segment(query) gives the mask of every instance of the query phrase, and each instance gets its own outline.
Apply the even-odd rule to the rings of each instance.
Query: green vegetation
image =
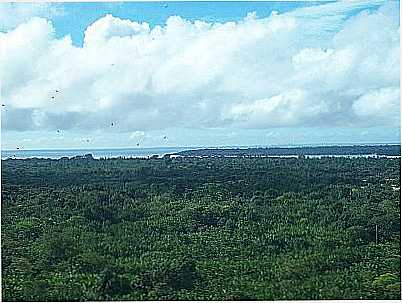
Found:
[[[133,300],[233,300],[350,299],[400,299],[400,159],[372,158],[328,158],[316,159],[244,158],[107,159],[95,160],[88,158],[55,160],[35,159],[2,161],[2,300],[13,301]]]

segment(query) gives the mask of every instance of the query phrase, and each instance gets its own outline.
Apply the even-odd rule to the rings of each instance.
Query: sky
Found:
[[[371,1],[305,2],[148,2],[58,3],[0,3],[1,149],[110,148],[176,146],[186,147],[259,146],[322,144],[400,143],[400,45],[399,1]]]

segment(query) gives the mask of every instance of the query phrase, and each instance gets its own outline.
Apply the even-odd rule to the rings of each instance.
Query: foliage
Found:
[[[56,160],[44,159],[2,160],[2,297],[7,301],[179,300],[241,300],[400,299],[400,190],[400,160],[383,158],[232,158],[96,159],[82,158]]]

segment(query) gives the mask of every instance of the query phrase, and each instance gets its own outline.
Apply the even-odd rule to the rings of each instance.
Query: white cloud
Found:
[[[300,90],[294,90],[287,93],[274,96],[270,98],[257,100],[251,103],[250,102],[231,105],[224,119],[231,119],[245,124],[245,126],[258,127],[286,126],[290,125],[299,124],[301,120],[317,114],[321,109],[321,107],[314,104],[306,104],[308,99],[304,92]]]
[[[387,121],[390,119],[394,119],[397,121],[390,121],[394,123],[399,123],[400,90],[399,88],[391,87],[370,91],[363,95],[354,102],[352,108],[355,114],[359,117],[366,119],[381,119]]]
[[[136,132],[132,132],[129,137],[130,140],[140,141],[144,139],[146,135],[145,132],[141,131],[134,131]]]
[[[14,28],[24,22],[26,22],[31,18],[36,16],[37,17],[47,18],[48,19],[55,16],[59,16],[65,14],[62,8],[59,4],[53,3],[38,2],[26,3],[13,3],[0,3],[0,31],[6,31]]]
[[[114,17],[109,14],[104,17],[96,21],[90,26],[89,26],[85,32],[84,44],[87,46],[95,46],[93,47],[101,46],[109,40],[113,40],[115,38],[131,37],[136,35],[145,34],[149,34],[150,30],[149,25],[146,23],[139,24],[139,23],[128,20],[124,20]]]
[[[200,21],[190,22],[177,16],[171,16],[163,27],[157,26],[151,29],[148,24],[121,19],[108,15],[94,22],[85,31],[84,45],[80,48],[73,45],[70,37],[56,39],[52,24],[43,18],[33,18],[6,33],[0,33],[0,75],[2,82],[2,98],[8,107],[3,117],[3,127],[16,130],[35,129],[109,129],[110,121],[117,121],[117,131],[141,131],[171,127],[220,127],[229,125],[247,128],[263,128],[281,126],[352,126],[399,125],[399,17],[396,3],[387,3],[375,10],[378,1],[363,3],[346,1],[300,9],[284,14],[273,13],[270,17],[260,19],[252,12],[243,21],[213,24]],[[372,8],[351,17],[353,10],[362,7]]]

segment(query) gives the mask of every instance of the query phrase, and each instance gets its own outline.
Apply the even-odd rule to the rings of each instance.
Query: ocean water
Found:
[[[153,148],[131,148],[89,149],[51,149],[29,150],[1,150],[1,159],[13,158],[18,159],[34,158],[59,159],[63,157],[67,157],[69,158],[77,156],[82,156],[86,154],[92,154],[93,157],[97,159],[102,158],[116,158],[120,157],[129,158],[146,158],[155,155],[162,156],[166,154],[176,153],[181,151],[197,149],[201,147],[157,147]],[[350,157],[348,158],[371,157],[401,158],[399,156],[385,156],[373,154],[351,155],[344,154],[346,155],[306,155],[306,157],[311,158],[334,157]],[[272,155],[270,156],[261,156],[264,157],[273,157],[288,158],[297,157],[297,155]],[[233,148],[240,148],[238,147],[230,147]],[[235,157],[233,156],[225,156],[228,157]]]
[[[64,157],[68,157],[81,156],[87,154],[92,154],[94,158],[115,158],[120,157],[131,158],[145,158],[154,155],[162,156],[166,154],[173,153],[194,148],[168,147],[162,147],[158,148],[136,148],[114,149],[70,149],[66,150],[60,149],[44,150],[1,150],[1,159],[14,158],[20,159],[33,158],[43,158],[58,159]]]

